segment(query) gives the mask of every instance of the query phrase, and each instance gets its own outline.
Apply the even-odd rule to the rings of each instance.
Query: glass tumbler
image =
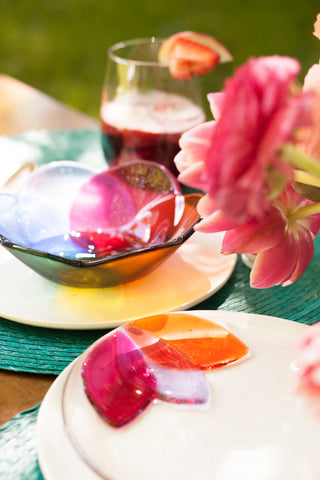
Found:
[[[114,45],[109,48],[102,96],[100,117],[101,121],[103,151],[108,165],[123,164],[138,159],[153,161],[163,165],[176,175],[178,173],[173,160],[179,149],[179,140],[183,132],[205,121],[205,115],[201,101],[201,94],[198,79],[179,80],[172,78],[167,64],[160,63],[158,59],[158,52],[163,40],[153,38],[147,39],[136,39],[123,42]]]

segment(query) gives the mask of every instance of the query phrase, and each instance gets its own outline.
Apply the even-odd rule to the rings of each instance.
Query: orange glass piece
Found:
[[[194,365],[204,370],[212,369],[227,365],[241,360],[249,354],[249,349],[240,339],[223,327],[215,323],[197,316],[187,314],[183,313],[171,313],[142,318],[130,323],[144,330],[150,332],[154,335],[162,338],[185,354]]]

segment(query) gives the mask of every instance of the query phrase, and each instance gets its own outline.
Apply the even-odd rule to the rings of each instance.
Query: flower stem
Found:
[[[292,212],[288,212],[287,217],[289,221],[294,222],[303,218],[316,214],[320,213],[320,202],[310,204],[300,208],[297,210]]]
[[[316,176],[320,181],[320,163],[315,159],[302,152],[297,149],[291,144],[284,144],[281,149],[281,154],[282,158],[292,165],[297,168],[308,172]]]

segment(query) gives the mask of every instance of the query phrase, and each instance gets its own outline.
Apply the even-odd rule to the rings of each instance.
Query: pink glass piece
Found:
[[[82,374],[86,392],[90,400],[99,413],[113,426],[119,427],[134,419],[151,401],[155,395],[155,378],[147,365],[141,352],[123,330],[119,329],[105,337],[95,345],[88,354],[82,367]]]
[[[146,231],[150,230],[150,216],[143,211],[140,220],[136,218],[137,214],[148,205],[152,206],[154,201],[158,202],[169,194],[180,193],[180,188],[176,180],[170,173],[159,166],[151,163],[139,161],[123,166],[113,168],[95,175],[82,185],[71,206],[69,215],[71,232],[77,232],[88,237],[97,247],[98,253],[103,254],[109,251],[116,251],[119,244],[119,251],[124,251],[132,245],[131,249],[142,248],[149,240],[150,236]],[[154,224],[154,215],[150,215]]]
[[[109,171],[104,171],[91,177],[78,191],[71,206],[70,215],[70,229],[82,232],[94,232],[99,229],[105,230],[113,227],[115,228],[127,223],[136,215],[137,210],[129,188],[123,183],[112,175]]]
[[[204,404],[208,402],[210,395],[209,387],[203,374],[178,350],[161,339],[134,326],[120,328],[99,340],[90,350],[82,366],[82,375],[87,396],[99,413],[107,422],[116,427],[124,425],[131,421],[148,406],[154,398],[177,404]]]

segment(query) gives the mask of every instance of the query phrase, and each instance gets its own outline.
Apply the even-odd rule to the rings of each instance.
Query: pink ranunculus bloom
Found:
[[[298,368],[296,372],[297,374],[297,391],[306,398],[308,402],[318,415],[320,414],[320,324],[319,322],[308,329],[308,331],[302,338],[298,345],[298,351],[296,364]]]
[[[318,234],[320,227],[320,213],[297,220],[291,220],[290,213],[312,202],[302,197],[289,186],[279,197],[263,218],[253,218],[248,222],[227,231],[224,236],[222,248],[222,253],[226,254],[237,253],[245,253],[256,254],[254,264],[251,272],[250,283],[253,288],[267,288],[277,285],[290,285],[300,277],[310,263],[314,253],[313,238]]]
[[[206,127],[197,138],[195,129],[183,135],[181,142],[181,151],[176,158],[176,164],[180,173],[179,180],[187,185],[201,187],[214,203],[214,211],[221,210],[225,218],[235,219],[239,223],[246,222],[250,217],[262,218],[269,208],[274,186],[273,181],[276,176],[281,178],[284,186],[293,180],[293,168],[281,159],[278,151],[284,143],[294,140],[295,131],[300,127],[311,124],[311,99],[309,94],[300,92],[296,94],[291,93],[291,86],[300,70],[297,60],[287,57],[272,56],[251,59],[237,70],[233,78],[227,81],[223,92],[219,95],[210,95],[209,100],[216,122]],[[195,152],[199,145],[201,145],[199,157]]]

